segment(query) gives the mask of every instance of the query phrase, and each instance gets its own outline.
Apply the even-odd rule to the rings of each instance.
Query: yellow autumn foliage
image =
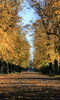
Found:
[[[18,17],[18,12],[20,9],[20,3],[19,5],[18,0],[10,0],[12,1],[8,0],[2,0],[0,3],[0,59],[5,60],[7,62],[8,62],[18,65],[25,67],[27,67],[29,63],[29,44],[26,42],[24,34],[21,34],[21,30],[20,30],[21,28],[18,23],[22,20],[19,19],[22,19]],[[24,61],[22,60],[23,58],[24,60]]]
[[[30,5],[32,5],[32,3],[34,4],[34,3],[36,4],[32,7],[36,8],[36,10],[41,19],[36,21],[33,25],[35,28],[35,36],[34,34],[35,39],[34,43],[35,47],[35,51],[34,66],[37,66],[35,67],[39,68],[44,64],[48,64],[46,63],[52,62],[55,60],[53,59],[57,59],[59,63],[60,61],[60,28],[59,30],[60,24],[59,25],[60,21],[60,8],[59,10],[60,6],[60,0],[44,0],[46,4],[42,6],[44,6],[44,8],[40,5],[41,3],[39,0],[38,4],[36,0],[32,1],[34,0],[31,0],[32,2]]]

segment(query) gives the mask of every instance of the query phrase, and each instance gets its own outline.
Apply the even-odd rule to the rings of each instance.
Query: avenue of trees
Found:
[[[34,46],[35,50],[34,52],[33,67],[39,69],[43,66],[47,65],[51,66],[51,63],[55,61],[56,59],[60,64],[60,8],[60,0],[26,0],[30,5],[36,12],[39,15],[40,19],[38,20],[32,25],[35,31],[34,38]],[[22,7],[21,5],[23,1],[21,0],[0,0],[0,67],[2,67],[3,68],[7,66],[7,70],[9,67],[9,70],[14,70],[13,69],[12,67],[14,66],[15,70],[17,66],[18,69],[20,65],[21,66],[25,68],[29,67],[29,60],[30,56],[29,53],[30,47],[28,43],[25,38],[25,33],[24,35],[22,31],[21,24],[22,18],[18,16],[18,12],[22,9]],[[10,69],[10,65],[11,67],[12,69],[11,69]],[[2,72],[2,69],[0,68],[1,70]],[[3,67],[2,66],[3,64]]]
[[[36,68],[40,68],[41,66],[49,63],[54,61],[55,59],[59,60],[57,61],[60,62],[60,0],[28,0],[29,3],[31,7],[33,7],[38,15],[39,15],[40,19],[36,21],[33,25],[33,26],[35,30],[34,38],[35,38],[34,44],[35,48],[34,59],[34,66],[36,66]]]
[[[18,15],[18,12],[22,9],[20,4],[22,3],[22,0],[0,0],[0,60],[1,60],[0,62],[3,62],[5,61],[8,65],[8,63],[13,64],[17,66],[21,66],[26,67],[29,65],[29,46],[28,42],[26,42],[24,34],[22,34],[21,30],[21,26],[19,25],[21,21],[21,19]],[[0,63],[0,67],[1,67],[1,63]]]

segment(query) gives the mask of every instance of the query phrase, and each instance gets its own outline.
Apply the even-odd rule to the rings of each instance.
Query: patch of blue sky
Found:
[[[33,48],[33,47],[34,43],[33,45],[34,37],[33,36],[29,36],[29,34],[25,34],[27,35],[25,36],[27,41],[28,41],[31,47]]]
[[[35,32],[33,31],[31,31],[31,27],[34,22],[38,19],[39,19],[41,18],[37,15],[39,14],[36,14],[35,10],[29,6],[31,5],[27,4],[29,3],[25,1],[27,0],[24,0],[24,4],[23,2],[22,5],[23,9],[17,14],[21,17],[22,17],[22,22],[21,23],[22,27],[27,25],[31,25],[30,26],[28,30],[27,27],[22,29],[25,31],[26,31],[26,36],[25,36],[27,41],[29,42],[30,46],[30,60],[33,60],[34,56],[34,50],[35,50],[34,46],[34,42],[32,41],[34,41],[34,37],[33,36],[29,36],[33,33]]]
[[[23,11],[23,10],[19,12],[19,16],[23,17],[22,18],[22,23],[21,21],[22,26],[24,26],[28,24],[30,24],[30,25],[36,21],[38,18],[39,20],[39,17],[32,8],[30,11],[28,8],[26,11]]]
[[[35,48],[34,47],[32,48],[31,46],[30,51],[30,60],[33,61],[34,57],[34,52]]]
[[[25,0],[24,3],[21,5],[23,6],[22,11],[21,11],[17,14],[22,17],[22,23],[20,23],[24,26],[28,24],[30,24],[30,25],[36,21],[36,20],[40,18],[39,17],[35,12],[35,10],[31,7],[30,6]]]

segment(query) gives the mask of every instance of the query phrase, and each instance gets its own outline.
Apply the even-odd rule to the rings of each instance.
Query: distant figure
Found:
[[[32,61],[30,61],[28,69],[28,71],[33,71],[33,66],[32,68],[33,64]]]
[[[30,61],[30,65],[32,66],[32,61]]]
[[[49,76],[51,76],[53,71],[52,64],[52,62],[50,62],[49,65]]]
[[[49,64],[49,68],[52,72],[52,62],[50,62]]]
[[[54,61],[54,65],[55,73],[59,72],[58,71],[58,62],[56,58]]]

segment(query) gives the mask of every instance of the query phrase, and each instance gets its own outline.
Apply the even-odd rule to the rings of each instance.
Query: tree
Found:
[[[28,0],[32,8],[33,6],[34,10],[35,8],[36,14],[37,12],[40,17],[40,21],[39,19],[35,24],[36,25],[33,25],[35,29],[35,57],[34,61],[37,66],[39,65],[40,67],[41,65],[40,66],[42,60],[44,63],[46,60],[46,63],[52,61],[57,58],[58,62],[60,59],[60,28],[59,30],[60,24],[59,25],[60,21],[60,10],[59,12],[60,1],[58,0],[45,0],[41,2],[40,0]]]
[[[59,32],[57,34],[57,29],[59,31],[59,27],[60,17],[59,18],[60,10],[59,12],[60,1],[58,0],[48,0],[50,1],[46,0],[42,1],[42,2],[39,0],[28,0],[29,4],[30,2],[31,7],[33,7],[36,11],[40,17],[42,21],[43,27],[44,25],[44,29],[47,35],[48,34],[53,34],[59,36],[60,36]],[[58,17],[58,21],[57,19]]]
[[[21,20],[21,19],[18,15],[18,11],[22,10],[21,9],[21,5],[20,7],[21,0],[0,0],[0,59],[4,60],[8,63],[9,62],[17,65],[21,65],[22,62],[23,62],[22,60],[25,56],[26,65],[28,60],[26,59],[29,59],[29,56],[26,57],[26,55],[29,55],[29,45],[24,38],[25,38],[23,34],[21,34],[21,26],[19,26],[19,24]],[[23,64],[22,64],[23,67],[25,65]],[[27,53],[27,54],[24,53],[28,52]],[[25,48],[25,52],[24,50]]]
[[[42,65],[43,64],[46,62],[47,62],[47,51],[46,53],[47,49],[47,45],[46,47],[47,39],[47,35],[43,32],[41,23],[39,26],[40,20],[39,20],[33,25],[36,27],[35,30],[34,39],[35,37],[34,44],[35,48],[35,52],[34,56],[35,54],[34,59],[34,66],[37,66],[35,67],[40,68]]]

